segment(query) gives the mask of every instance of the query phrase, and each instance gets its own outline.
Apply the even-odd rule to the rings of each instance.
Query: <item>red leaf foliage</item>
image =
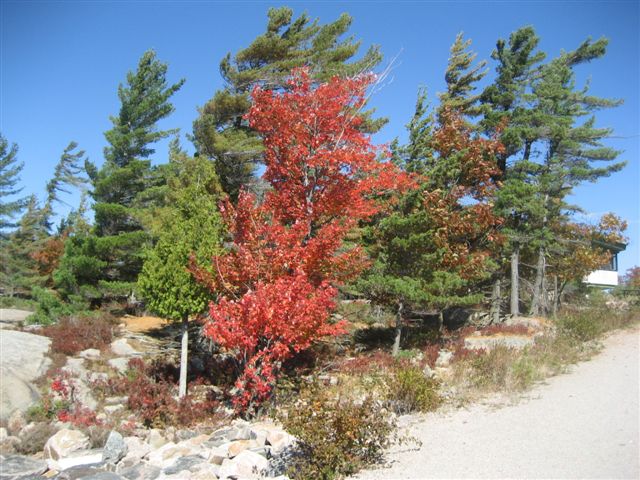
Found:
[[[195,277],[218,295],[218,301],[210,305],[210,318],[205,327],[206,334],[226,349],[235,353],[243,371],[236,385],[240,391],[235,400],[238,411],[246,411],[267,399],[274,384],[278,366],[293,355],[307,348],[318,338],[343,333],[343,323],[329,323],[336,293],[335,286],[359,273],[368,264],[360,248],[345,248],[344,238],[357,222],[378,212],[381,207],[379,200],[391,192],[407,188],[411,182],[389,162],[380,161],[380,153],[357,127],[362,123],[357,111],[364,103],[366,90],[373,80],[372,75],[348,79],[336,78],[325,84],[314,85],[304,70],[294,72],[285,93],[278,93],[258,88],[253,91],[253,105],[247,115],[250,126],[262,134],[264,142],[265,178],[273,188],[267,192],[262,203],[248,193],[242,193],[235,207],[228,202],[223,205],[223,216],[233,240],[233,247],[224,255],[214,258],[215,275],[191,265]]]

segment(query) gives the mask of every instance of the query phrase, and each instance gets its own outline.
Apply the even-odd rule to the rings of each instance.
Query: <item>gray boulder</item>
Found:
[[[45,461],[19,455],[12,455],[4,458],[1,463],[0,474],[0,480],[12,480],[24,477],[41,475],[43,473],[47,470],[47,464]]]
[[[17,410],[25,412],[33,403],[38,401],[40,397],[39,393],[32,382],[45,373],[51,362],[46,356],[51,342],[49,338],[29,333],[4,329],[0,329],[0,377],[2,381],[0,385],[0,420],[7,420],[12,413]]]
[[[111,431],[104,447],[102,458],[103,462],[115,464],[125,457],[128,451],[128,447],[121,434],[115,431]]]
[[[159,476],[161,472],[161,468],[156,466],[151,465],[142,463],[137,464],[127,468],[120,471],[120,475],[128,480],[155,480]]]
[[[24,310],[14,309],[0,309],[0,329],[9,328],[7,329],[12,329],[16,327],[20,324],[24,322],[28,316],[34,312]]]

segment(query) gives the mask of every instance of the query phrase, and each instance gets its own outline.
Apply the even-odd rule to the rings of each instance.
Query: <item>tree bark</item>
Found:
[[[181,353],[180,367],[179,390],[179,398],[183,398],[187,392],[187,372],[188,350],[188,315],[184,315],[182,319],[182,330]]]
[[[498,277],[494,283],[492,294],[491,306],[490,323],[495,324],[500,323],[501,297],[501,277]]]
[[[545,249],[541,245],[538,252],[538,259],[536,269],[536,276],[534,286],[533,297],[530,311],[530,315],[537,316],[541,314],[544,308],[543,301],[544,294],[543,292],[544,288],[545,264]]]
[[[440,310],[438,320],[438,329],[440,333],[443,333],[444,331],[444,315],[443,310]]]
[[[403,310],[404,306],[401,301],[398,306],[396,317],[396,321],[395,336],[392,354],[395,358],[399,353],[402,333]]]
[[[520,315],[519,308],[519,245],[515,244],[511,257],[511,281],[510,312],[512,316],[516,316]]]
[[[552,312],[553,318],[556,318],[558,309],[559,301],[558,279],[557,275],[554,275],[554,287],[553,308]]]

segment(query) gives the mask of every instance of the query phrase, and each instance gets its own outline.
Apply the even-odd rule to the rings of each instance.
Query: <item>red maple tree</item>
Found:
[[[358,129],[362,121],[358,111],[365,101],[365,92],[375,78],[369,74],[347,79],[334,78],[326,84],[315,85],[304,69],[293,72],[286,92],[278,93],[257,88],[253,92],[253,105],[246,117],[250,125],[262,135],[264,143],[265,178],[272,187],[261,202],[247,192],[241,193],[236,207],[226,202],[221,209],[234,245],[226,254],[213,259],[215,275],[192,265],[192,270],[197,279],[208,286],[219,298],[210,304],[210,317],[205,326],[205,334],[224,348],[235,353],[242,369],[235,404],[239,411],[247,411],[269,397],[280,364],[307,347],[322,336],[342,334],[345,326],[340,322],[330,323],[338,284],[357,275],[368,263],[360,247],[347,248],[343,239],[358,222],[378,212],[381,207],[380,199],[390,192],[408,187],[410,181],[390,163],[379,159],[385,154],[372,145],[369,138]]]

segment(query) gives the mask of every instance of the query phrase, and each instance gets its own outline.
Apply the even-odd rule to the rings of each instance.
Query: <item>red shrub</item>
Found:
[[[57,324],[43,328],[43,334],[51,338],[51,350],[55,353],[60,353],[71,356],[90,348],[102,349],[109,345],[113,338],[113,330],[114,326],[113,321],[110,317],[104,316],[99,317],[62,318]]]
[[[165,376],[170,369],[164,364],[156,363],[146,364],[142,359],[134,358],[129,361],[129,369],[125,375],[115,379],[95,382],[94,387],[98,390],[108,395],[128,395],[127,407],[138,416],[139,420],[146,426],[161,427],[169,425],[189,426],[209,418],[214,415],[219,405],[218,401],[210,396],[203,400],[196,401],[192,396],[188,395],[181,399],[176,398],[177,389],[175,383]],[[196,385],[190,384],[190,390]]]

